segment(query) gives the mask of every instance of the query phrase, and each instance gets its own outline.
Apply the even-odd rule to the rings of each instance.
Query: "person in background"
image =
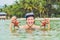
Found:
[[[19,29],[19,23],[16,17],[17,16],[13,16],[11,19],[10,28],[11,33],[13,31],[15,31]]]
[[[45,18],[41,23],[41,26],[44,27],[45,30],[46,26],[48,26],[48,30],[50,30],[50,19],[49,18]]]

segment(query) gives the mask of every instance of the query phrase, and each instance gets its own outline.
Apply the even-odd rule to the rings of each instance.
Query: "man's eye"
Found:
[[[28,20],[30,20],[29,18]]]
[[[30,20],[34,20],[32,19],[27,19]]]

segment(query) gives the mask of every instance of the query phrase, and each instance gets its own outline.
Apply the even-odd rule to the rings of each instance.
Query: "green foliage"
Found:
[[[58,9],[56,10],[55,8],[52,7],[53,4],[57,4],[60,5],[60,2],[56,2],[49,0],[48,2],[47,0],[19,0],[19,1],[15,1],[15,4],[8,6],[5,4],[5,7],[3,9],[0,9],[0,11],[6,12],[9,17],[14,16],[14,15],[18,17],[24,17],[25,14],[28,12],[32,12],[33,11],[35,15],[35,17],[44,17],[44,16],[49,16],[50,17],[50,16],[49,16],[51,13],[55,13],[55,12],[51,12],[52,9],[54,11],[55,10],[55,11],[60,10],[60,9]],[[54,2],[54,3],[53,2]],[[53,9],[54,9],[54,10]],[[48,13],[48,14],[47,13]],[[47,15],[46,15],[47,14]]]

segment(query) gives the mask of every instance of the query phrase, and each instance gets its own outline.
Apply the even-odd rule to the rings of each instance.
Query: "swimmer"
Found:
[[[40,29],[40,26],[36,26],[35,24],[35,20],[34,15],[33,13],[28,13],[25,15],[26,19],[26,25],[22,26],[25,30],[26,29],[27,32],[30,32],[36,29]]]
[[[45,30],[46,26],[48,26],[48,30],[50,30],[50,19],[49,18],[45,18],[41,23],[41,26],[43,26]]]
[[[13,16],[11,19],[10,27],[10,31],[14,30],[14,31],[19,29],[19,23],[16,17],[17,16]]]

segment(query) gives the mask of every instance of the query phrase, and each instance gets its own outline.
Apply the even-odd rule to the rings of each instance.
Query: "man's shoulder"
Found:
[[[35,25],[33,26],[39,27],[41,26]]]
[[[40,27],[41,26],[35,25],[34,26],[34,27],[39,29]]]

